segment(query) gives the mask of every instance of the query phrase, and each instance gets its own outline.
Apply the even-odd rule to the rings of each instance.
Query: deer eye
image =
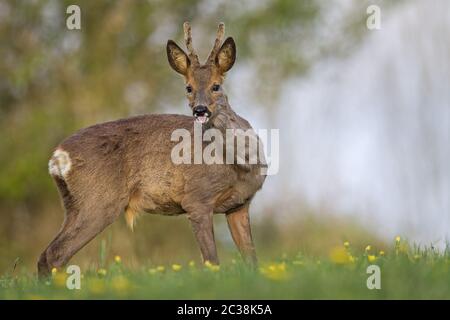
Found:
[[[186,86],[186,92],[188,93],[192,93],[192,87],[190,86]]]
[[[220,90],[220,85],[218,84],[214,84],[212,88],[212,91],[216,92]]]

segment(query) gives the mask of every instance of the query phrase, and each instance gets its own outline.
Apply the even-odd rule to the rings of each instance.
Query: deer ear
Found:
[[[188,57],[184,51],[173,41],[172,40],[168,40],[166,48],[167,52],[167,55],[169,63],[174,70],[179,73],[183,75],[187,75],[187,70],[190,64],[190,61]]]
[[[234,41],[232,37],[228,37],[224,42],[218,52],[215,59],[215,63],[222,73],[224,73],[231,69],[234,64],[236,57],[236,46]]]

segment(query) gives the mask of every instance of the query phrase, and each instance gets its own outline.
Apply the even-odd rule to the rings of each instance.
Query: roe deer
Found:
[[[64,266],[69,259],[124,212],[128,224],[132,228],[137,213],[144,212],[171,215],[188,214],[204,262],[219,263],[213,232],[213,213],[225,213],[232,237],[245,261],[255,266],[257,261],[251,234],[249,218],[249,205],[255,193],[262,187],[265,177],[260,171],[264,164],[241,165],[237,164],[174,164],[171,160],[171,150],[175,144],[171,140],[171,132],[182,127],[192,132],[195,123],[204,128],[215,128],[223,132],[227,129],[251,129],[250,124],[233,111],[222,88],[225,73],[234,65],[236,54],[235,42],[230,36],[223,42],[224,24],[219,24],[217,35],[213,48],[205,63],[201,64],[193,48],[190,24],[186,22],[184,26],[184,34],[187,50],[187,55],[172,39],[167,42],[168,61],[173,69],[185,77],[186,93],[193,116],[167,114],[138,116],[99,124],[80,130],[57,146],[49,162],[49,171],[56,183],[66,212],[63,224],[59,232],[41,255],[37,265],[39,278],[48,276],[52,268]]]

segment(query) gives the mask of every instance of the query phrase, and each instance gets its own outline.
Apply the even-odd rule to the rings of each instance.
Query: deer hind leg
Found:
[[[68,191],[64,196],[64,189],[60,188],[61,194],[63,198],[66,211],[66,216],[61,229],[45,250],[42,253],[38,262],[38,274],[39,278],[46,278],[54,267],[58,268],[64,266],[70,259],[75,254],[97,235],[101,232],[117,218],[123,210],[122,202],[108,203],[101,199],[93,197],[84,201],[81,205],[77,202],[72,200]],[[58,186],[60,186],[61,181],[57,182]]]
[[[249,215],[249,204],[247,204],[235,211],[227,213],[226,216],[229,228],[233,239],[245,262],[249,263],[253,267],[257,267],[257,259],[255,249],[252,238]]]

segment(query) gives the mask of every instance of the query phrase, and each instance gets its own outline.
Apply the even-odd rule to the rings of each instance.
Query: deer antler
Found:
[[[209,55],[207,61],[207,63],[214,63],[215,58],[218,52],[223,41],[224,34],[225,30],[225,26],[223,22],[220,22],[218,26],[217,34],[215,42],[210,54]]]
[[[192,44],[192,38],[191,27],[188,21],[183,24],[184,32],[184,37],[189,57],[191,61],[191,63],[195,64],[199,64],[199,61],[198,56],[195,51]]]

